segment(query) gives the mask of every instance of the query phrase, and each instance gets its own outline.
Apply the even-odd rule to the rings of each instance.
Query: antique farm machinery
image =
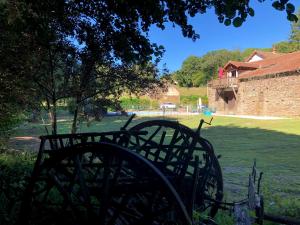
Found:
[[[196,132],[176,121],[158,120],[145,121],[129,128],[133,115],[119,131],[96,133],[90,133],[68,134],[41,136],[41,142],[37,160],[22,203],[19,221],[22,224],[60,224],[69,225],[96,224],[115,225],[134,224],[138,225],[147,224],[151,225],[158,224],[214,224],[213,220],[209,219],[214,217],[219,209],[235,208],[237,212],[242,204],[252,205],[257,213],[257,222],[262,223],[263,215],[263,203],[256,191],[254,183],[257,178],[253,171],[251,191],[247,200],[236,203],[222,203],[223,193],[223,182],[221,169],[213,148],[210,142],[200,136],[201,128],[205,121],[201,120]],[[205,219],[193,219],[195,213],[206,215]],[[245,225],[243,213],[237,216]]]

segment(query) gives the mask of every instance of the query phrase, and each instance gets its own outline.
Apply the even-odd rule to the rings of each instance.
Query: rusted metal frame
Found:
[[[166,131],[163,131],[162,136],[159,143],[158,148],[159,149],[156,153],[155,151],[155,156],[154,160],[155,162],[159,160],[158,159],[163,148],[163,143],[165,139],[166,133]]]
[[[119,220],[123,221],[122,222],[121,224],[128,224],[128,218],[133,219],[131,218],[139,219],[139,218],[136,211],[133,209],[128,207],[124,207],[130,199],[129,196],[123,196],[123,197],[120,203],[116,201],[112,201],[111,203],[115,210],[113,211],[117,212],[114,214],[112,219],[110,219],[109,224],[110,225],[114,225],[115,223],[115,221],[120,213],[121,211],[123,216],[120,218],[119,216]],[[118,224],[120,224],[119,222]]]
[[[104,215],[108,207],[107,206],[109,203],[110,181],[109,183],[110,166],[109,164],[112,159],[106,154],[104,154],[103,165],[104,163],[103,182],[102,193],[100,194],[102,199],[102,203],[99,210],[99,215]],[[104,220],[105,218],[104,216],[100,216],[100,224],[104,224]]]
[[[66,191],[62,184],[59,184],[60,183],[57,176],[55,176],[52,178],[58,182],[58,184],[57,183],[59,190],[60,188],[60,192],[65,191]],[[72,192],[67,191],[69,192],[67,193],[62,193],[64,196],[65,201],[67,201],[70,196],[69,194],[73,192],[71,191],[72,187],[70,185],[68,189]],[[79,176],[78,175],[77,173],[79,172],[73,171],[74,176],[72,177]],[[72,204],[72,203],[69,202],[69,204],[71,204],[71,207],[75,207]],[[79,162],[76,162],[74,166],[78,165]],[[105,184],[109,184],[106,182],[104,182],[104,186],[105,187],[106,185]],[[73,182],[71,181],[72,184],[75,180],[75,178],[71,180],[73,180]],[[81,171],[80,169],[78,170],[77,168],[77,171]],[[149,184],[147,187],[149,188]],[[69,140],[73,141],[72,139]],[[107,167],[106,172],[108,169]],[[78,177],[77,177],[77,181],[78,179]],[[84,178],[79,178],[82,179]],[[72,138],[71,136],[70,138]],[[82,140],[81,138],[80,140]],[[66,167],[65,169],[67,169]],[[75,194],[74,192],[73,194]]]
[[[204,197],[205,193],[205,188],[207,181],[211,174],[210,173],[211,169],[213,165],[212,160],[208,160],[210,161],[204,165],[206,166],[199,171],[199,176],[201,171],[201,175],[205,175],[203,176],[201,176],[201,180],[199,179],[200,182],[198,183],[200,184],[198,189],[202,190],[199,192],[203,194]]]
[[[172,137],[170,144],[167,149],[166,154],[164,161],[166,164],[169,160],[170,155],[171,157],[172,150],[174,147],[175,142],[176,144],[176,139],[179,133],[179,131],[180,130],[176,129],[175,130]]]
[[[102,135],[108,136],[111,135],[118,133],[116,134],[121,134],[128,133],[128,131],[126,130],[118,130],[120,131],[116,131],[98,132],[88,132],[84,133],[66,134],[48,135],[44,135],[39,137],[41,138],[50,139],[57,139],[59,137],[63,138],[67,138],[74,137],[72,138],[88,137],[92,136],[96,137]]]
[[[54,175],[53,172],[49,171],[49,177],[56,186],[58,190],[62,195],[64,199],[64,204],[66,204],[70,206],[74,212],[77,212],[78,211],[76,207],[73,206],[71,198],[69,191],[66,190],[60,182],[55,173]],[[78,213],[74,213],[76,214],[74,215],[77,219],[77,215],[80,215],[79,211]]]
[[[107,175],[109,175],[105,172],[104,173],[104,177],[103,179],[105,183],[103,183],[108,185],[106,186],[104,185],[103,187],[106,197],[111,197],[113,190],[115,190],[116,183],[121,171],[123,161],[121,161],[117,163],[117,167],[112,178],[110,177],[107,181]],[[114,219],[113,217],[111,221],[110,219],[110,224],[114,224],[113,221],[115,221],[117,218],[115,214]],[[105,207],[99,206],[101,207],[100,211],[103,210],[105,210]],[[106,166],[108,165],[106,165],[102,168],[104,168],[104,172],[106,170]],[[108,204],[112,204],[111,200]],[[109,164],[111,161],[110,160],[109,158]],[[123,206],[125,203],[126,202],[123,202]],[[105,161],[104,164],[106,164]],[[98,199],[99,201],[101,200],[99,199]],[[114,188],[109,188],[112,187]],[[100,214],[101,216],[101,211]],[[98,173],[97,171],[96,173]]]
[[[161,129],[163,127],[159,126],[155,131],[149,138],[150,139],[145,139],[141,137],[140,138],[146,142],[142,143],[144,144],[142,145],[137,148],[135,148],[135,151],[140,152],[143,148],[144,147],[152,141],[152,140],[155,136]],[[146,153],[147,155],[149,154],[147,153]]]
[[[175,131],[172,138],[171,142],[172,143],[168,146],[169,149],[171,144],[172,144],[173,147],[172,154],[174,154],[174,149],[177,149],[176,153],[179,150],[176,148],[182,148],[182,145],[178,147],[173,143],[182,139],[182,137],[177,137],[179,136],[175,133],[179,131]],[[179,130],[178,125],[175,125],[171,126],[171,123],[166,123],[166,127],[169,127],[175,130]],[[142,129],[147,127],[151,127],[151,124],[146,122],[144,128],[141,124],[138,129]],[[218,180],[214,182],[216,183],[213,188],[219,188],[219,180]],[[176,163],[169,162],[169,165],[176,165]],[[154,123],[160,124],[160,121],[154,121]],[[197,150],[202,150],[206,151],[202,148],[199,148],[198,146]],[[190,164],[190,162],[186,163],[187,168]],[[217,195],[219,196],[220,193],[218,189]],[[206,153],[209,154],[213,154],[213,150],[211,153]],[[187,130],[191,131],[193,134],[193,131],[189,129]],[[159,168],[163,168],[159,165],[158,166]],[[175,141],[174,142],[174,137],[177,140]],[[216,167],[216,171],[218,168],[219,167]],[[163,126],[165,126],[164,123],[163,124],[162,122]],[[196,138],[195,138],[196,140],[198,139]],[[178,157],[177,154],[176,157]],[[184,133],[186,132],[185,130]],[[195,148],[194,151],[196,148],[195,146]],[[214,179],[216,178],[211,178]],[[186,136],[185,134],[184,136]],[[184,139],[186,139],[185,137]],[[221,177],[220,179],[222,179]],[[180,127],[181,129],[181,126]],[[170,155],[170,152],[169,153]],[[181,166],[182,168],[182,165]]]
[[[73,191],[73,187],[76,182],[77,175],[75,171],[72,172],[74,173],[70,173],[70,171],[68,171],[68,167],[70,166],[74,166],[75,162],[73,164],[67,165],[62,165],[62,164],[57,166],[55,169],[56,174],[57,173],[60,172],[60,174],[64,174],[66,178],[70,178],[67,180],[69,183],[67,187],[67,191],[69,192],[71,192]],[[74,192],[73,194],[78,198],[79,198]],[[66,181],[65,179],[64,181]]]
[[[189,164],[188,162],[193,159],[194,146],[195,146],[197,142],[193,137],[191,145],[186,139],[186,137],[183,139],[185,139],[184,141],[187,146],[186,145],[187,149],[188,152],[181,151],[181,152],[178,158],[181,162],[182,166],[181,171],[181,176],[185,176],[186,174],[187,169]],[[182,157],[185,156],[185,158]],[[190,138],[189,136],[188,138]]]
[[[172,143],[172,142],[174,142],[174,141],[171,141],[171,146],[173,147],[173,150],[175,148],[175,143],[176,143],[176,141],[178,141],[181,140],[181,138],[183,138],[185,142],[186,139],[185,135],[183,135],[183,137],[178,137],[177,140],[176,138],[178,134],[177,135],[173,134],[173,137],[172,140],[174,140],[173,138],[175,137],[176,140],[175,140],[175,143]],[[149,141],[149,142],[152,141],[153,137],[150,138],[150,140],[149,139],[147,141]],[[164,141],[162,141],[164,138],[161,138],[160,143]],[[160,131],[158,130],[156,133],[156,134],[153,135],[154,136]],[[148,143],[144,143],[144,145]],[[170,145],[168,149],[170,149]],[[186,163],[188,167],[188,163]],[[180,146],[180,147],[183,147],[183,146]],[[181,153],[184,154],[184,153]],[[177,131],[178,132],[178,131]],[[161,145],[161,144],[160,145]],[[178,150],[177,150],[178,151]],[[170,152],[170,151],[169,151]],[[172,152],[173,153],[173,152]]]
[[[80,160],[79,157],[79,155],[76,155],[74,158],[74,163],[75,169],[74,174],[76,174],[77,179],[78,179],[82,194],[82,195],[84,199],[84,204],[87,208],[91,209],[91,201],[89,192],[85,182],[85,180],[82,173],[83,171],[81,163],[82,161],[82,156]]]
[[[192,177],[192,187],[189,198],[187,206],[187,210],[189,211],[190,215],[193,215],[193,211],[195,203],[196,196],[197,192],[197,188],[199,176],[199,158],[197,155],[195,158],[194,164],[194,171]]]
[[[134,156],[138,158],[143,161],[144,161],[144,163],[148,165],[148,166],[161,181],[166,184],[166,188],[165,186],[167,192],[173,195],[174,201],[175,199],[178,204],[178,205],[181,209],[183,214],[184,214],[185,218],[190,225],[191,223],[190,218],[188,214],[185,209],[185,207],[178,194],[174,188],[169,182],[168,180],[160,170],[159,170],[151,163],[144,158],[138,155]]]
[[[188,138],[191,138],[189,137],[187,138],[182,131],[180,125],[178,125],[178,129],[179,131],[177,134],[176,132],[177,130],[174,132],[173,137],[175,137],[175,140],[173,139],[171,139],[175,141],[170,141],[173,146],[172,150],[173,148],[174,150],[174,144],[178,143],[181,140],[183,140],[183,142],[174,153],[173,149],[172,151],[171,152],[169,147],[168,149],[168,156],[165,157],[169,160],[164,162],[168,163],[173,159],[171,158],[176,158],[177,160],[177,169],[175,166],[175,171],[174,171],[179,177],[183,177],[187,168],[188,164],[188,162],[190,158],[189,154],[191,151],[192,146],[189,146]],[[183,154],[184,155],[187,155],[187,157],[186,159],[182,159]],[[185,154],[185,150],[188,149],[189,153]],[[180,136],[177,138],[178,133],[180,133]],[[176,136],[175,136],[175,132],[176,134]]]
[[[204,174],[204,178],[206,179],[203,179],[203,177],[201,177],[203,180],[201,180],[201,183],[200,190],[204,190],[202,191],[204,195],[204,191],[205,185],[210,174],[210,172],[213,166],[213,161],[212,157],[207,153],[209,152],[205,152],[206,155],[205,160],[206,160],[205,167],[200,170],[199,172],[199,174],[201,170],[201,174]],[[212,146],[207,145],[210,147]],[[212,152],[214,151],[212,150],[211,150]]]
[[[124,125],[124,126],[120,128],[121,132],[122,130],[126,130],[126,129],[130,123],[131,123],[133,119],[136,115],[137,114],[132,114],[125,124]]]
[[[111,203],[114,207],[115,208],[114,213],[110,221],[109,225],[113,225],[116,224],[116,221],[118,217],[120,214],[121,210],[124,210],[124,205],[126,205],[129,200],[130,199],[128,195],[127,195],[120,197],[122,198],[120,203],[115,201],[111,201],[113,202]],[[125,220],[124,223],[126,222]],[[118,207],[119,206],[121,207]]]
[[[137,144],[138,147],[134,148],[134,147],[130,149],[137,150],[135,149],[140,150],[139,153],[143,150],[145,153],[145,158],[149,158],[149,155],[153,156],[154,158],[153,162],[154,161],[158,161],[158,159],[164,161],[165,157],[160,157],[160,153],[162,152],[166,153],[167,151],[167,147],[170,145],[165,145],[163,144],[164,136],[166,135],[164,130],[163,135],[160,141],[161,144],[154,142],[156,141],[151,140],[141,137],[137,138],[138,142],[141,140],[148,143],[147,144],[146,147],[144,142],[143,148],[141,145]],[[153,153],[150,151],[153,149],[158,150]],[[131,144],[135,144],[133,143],[131,142]],[[176,147],[175,145],[174,147]]]

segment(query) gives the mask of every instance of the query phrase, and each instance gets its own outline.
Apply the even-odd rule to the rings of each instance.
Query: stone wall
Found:
[[[230,114],[233,113],[243,115],[251,115],[274,116],[300,116],[300,73],[296,73],[288,76],[280,76],[271,78],[259,79],[246,80],[239,83],[235,112],[227,112],[224,99],[220,97],[216,97],[217,90],[210,87],[208,89],[209,108],[215,108],[217,112]]]
[[[244,81],[239,83],[238,101],[237,114],[254,115],[284,116],[296,116],[300,115],[300,78],[299,74],[294,74],[294,75],[278,77],[256,80],[252,80]]]
[[[216,110],[219,113],[225,113],[225,105],[224,100],[220,95],[220,91],[218,94],[217,90],[210,87],[208,87],[208,95],[209,107]]]

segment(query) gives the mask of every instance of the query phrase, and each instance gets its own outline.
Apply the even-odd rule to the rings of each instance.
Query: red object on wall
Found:
[[[218,76],[220,79],[223,78],[224,72],[223,68],[221,66],[219,69]]]

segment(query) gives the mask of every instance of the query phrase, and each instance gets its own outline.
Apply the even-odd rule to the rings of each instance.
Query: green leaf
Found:
[[[251,8],[249,8],[248,11],[249,14],[252,18],[255,14],[255,13],[253,9]]]
[[[295,6],[293,4],[289,3],[286,5],[286,11],[289,13],[294,13],[295,11]]]
[[[224,23],[226,26],[230,26],[231,24],[231,20],[230,19],[226,19]]]
[[[272,5],[274,8],[280,11],[283,11],[285,9],[285,5],[278,1],[275,1]]]
[[[298,17],[294,14],[288,14],[287,17],[288,20],[292,22],[296,22],[295,23],[298,21]]]
[[[242,18],[238,17],[236,17],[233,21],[233,25],[236,27],[240,27],[241,26],[243,22]]]

